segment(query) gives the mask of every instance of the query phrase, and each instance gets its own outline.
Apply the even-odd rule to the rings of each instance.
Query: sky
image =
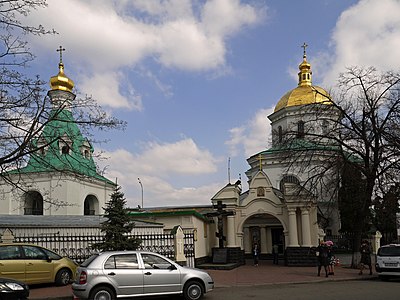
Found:
[[[243,191],[248,189],[246,171],[248,167],[247,158],[269,147],[270,123],[267,117],[284,94],[297,86],[298,66],[302,60],[304,42],[308,44],[306,57],[312,66],[313,83],[330,91],[335,89],[339,74],[351,66],[373,66],[382,71],[400,69],[400,0],[188,0],[50,0],[46,8],[32,11],[25,21],[55,29],[59,34],[29,38],[31,50],[37,57],[28,70],[46,80],[58,73],[59,54],[55,51],[61,44],[66,50],[63,54],[65,72],[75,83],[75,94],[92,95],[109,114],[127,122],[126,130],[96,133],[109,142],[94,145],[96,152],[102,152],[105,159],[98,162],[106,177],[117,181],[125,195],[129,208],[142,204],[142,189],[138,179],[142,182],[144,207],[210,205],[212,197],[228,183],[241,179]]]

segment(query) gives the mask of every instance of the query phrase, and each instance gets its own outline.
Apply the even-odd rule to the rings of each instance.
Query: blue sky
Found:
[[[228,182],[228,158],[230,158],[230,178],[233,183],[241,176],[244,190],[248,188],[245,173],[248,167],[246,158],[268,147],[270,127],[267,117],[284,94],[297,86],[297,68],[302,59],[302,43],[308,43],[307,56],[312,65],[314,84],[334,91],[339,73],[349,66],[374,66],[380,70],[399,69],[398,49],[400,49],[400,0],[394,0],[269,0],[130,0],[80,0],[50,0],[47,8],[34,11],[27,19],[34,24],[41,24],[58,32],[55,36],[36,37],[31,39],[31,49],[38,56],[30,71],[46,79],[56,74],[59,57],[56,50],[61,44],[66,50],[63,55],[66,73],[75,83],[76,93],[92,95],[111,114],[127,122],[127,130],[102,133],[98,137],[110,139],[108,143],[94,146],[107,160],[98,161],[110,179],[118,178],[129,206],[135,207],[141,203],[141,189],[137,179],[143,183],[145,207],[209,204],[212,196]]]

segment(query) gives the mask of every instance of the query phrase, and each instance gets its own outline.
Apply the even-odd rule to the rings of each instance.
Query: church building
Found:
[[[33,147],[41,150],[32,153],[26,166],[15,170],[8,173],[10,182],[18,183],[18,187],[7,182],[2,182],[0,192],[0,214],[6,215],[45,216],[55,216],[68,215],[72,216],[101,215],[106,202],[110,200],[110,194],[115,190],[116,184],[98,173],[92,156],[94,149],[88,139],[83,136],[73,116],[71,109],[76,96],[73,92],[74,82],[64,74],[64,66],[61,53],[64,49],[60,48],[59,73],[50,79],[50,89],[47,94],[51,102],[52,106],[48,122],[39,136],[32,141]]]
[[[299,66],[298,86],[285,94],[277,103],[273,113],[268,116],[272,130],[272,146],[248,158],[249,169],[245,172],[249,189],[243,192],[241,182],[229,183],[223,187],[209,200],[213,206],[141,209],[130,211],[137,224],[149,222],[160,225],[164,232],[170,232],[178,225],[194,234],[195,259],[204,261],[211,257],[217,248],[231,249],[238,261],[250,254],[254,243],[260,247],[261,256],[272,254],[274,248],[288,259],[288,264],[301,264],[312,246],[316,246],[325,234],[337,234],[340,224],[336,195],[324,186],[306,185],[318,165],[323,164],[327,154],[324,147],[317,149],[311,157],[306,154],[292,155],[292,150],[317,148],[321,146],[309,137],[309,131],[321,135],[329,129],[329,120],[338,116],[326,90],[312,84],[312,70],[306,54],[306,44],[304,44],[303,59]],[[53,106],[50,120],[33,144],[42,150],[32,153],[26,167],[9,172],[11,181],[18,182],[23,190],[4,182],[0,184],[0,215],[19,216],[63,216],[62,220],[81,223],[77,217],[88,216],[101,216],[104,212],[103,208],[116,187],[115,183],[99,174],[92,156],[93,148],[88,139],[83,136],[73,117],[71,106],[76,96],[72,91],[75,83],[64,74],[64,65],[60,54],[59,73],[50,80],[51,89],[47,94]],[[101,218],[94,222],[98,225]]]
[[[256,153],[247,159],[250,168],[245,172],[248,179],[249,190],[243,192],[241,182],[229,183],[216,193],[211,199],[215,212],[202,208],[196,211],[208,217],[208,228],[199,230],[204,234],[203,242],[197,242],[208,246],[208,256],[212,255],[212,249],[224,247],[237,250],[243,254],[250,255],[253,245],[257,243],[260,248],[261,256],[272,254],[274,245],[278,246],[279,253],[293,259],[293,264],[307,264],[307,261],[301,261],[310,251],[310,247],[318,245],[319,241],[327,234],[337,234],[340,227],[339,214],[337,206],[337,195],[323,188],[307,187],[306,183],[318,164],[323,164],[326,151],[314,151],[311,160],[306,154],[292,155],[292,149],[317,147],[316,143],[305,133],[314,132],[322,136],[325,131],[329,129],[329,120],[338,116],[326,90],[312,84],[312,71],[306,55],[306,44],[304,44],[303,59],[299,66],[298,86],[285,94],[277,103],[273,113],[268,116],[272,129],[272,145],[269,149]],[[161,208],[145,213],[131,213],[137,218],[143,217],[165,224],[164,219],[172,226],[171,214],[174,210]],[[176,212],[184,213],[184,209],[175,208]]]

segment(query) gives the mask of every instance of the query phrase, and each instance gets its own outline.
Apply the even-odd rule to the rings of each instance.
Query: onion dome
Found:
[[[300,63],[298,76],[299,80],[298,87],[286,93],[279,101],[275,107],[274,112],[276,112],[284,108],[292,106],[298,106],[316,103],[331,104],[329,100],[330,96],[328,92],[322,88],[317,86],[312,86],[312,77],[311,64],[307,61],[306,52],[306,48],[308,45],[304,43],[302,47],[304,48],[303,57],[303,61]]]
[[[55,76],[51,77],[50,82],[50,86],[52,90],[60,90],[65,91],[72,92],[74,85],[73,81],[69,78],[68,78],[64,72],[64,65],[62,61],[62,51],[66,51],[60,45],[60,48],[56,50],[60,52],[60,54],[59,73]]]

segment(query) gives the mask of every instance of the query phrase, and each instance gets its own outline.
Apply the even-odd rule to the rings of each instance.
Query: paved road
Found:
[[[203,300],[244,300],[248,299],[255,300],[340,300],[396,300],[400,299],[400,280],[387,282],[383,282],[378,280],[357,280],[355,281],[317,282],[313,283],[289,284],[269,285],[241,286],[217,288],[204,296]],[[162,297],[132,298],[131,300],[166,300],[179,299],[176,297],[168,297],[164,296]]]
[[[205,295],[204,300],[222,300],[226,299],[233,300],[241,300],[245,299],[258,300],[311,300],[315,299],[322,300],[377,300],[396,300],[400,299],[400,281],[394,281],[384,282],[377,280],[360,280],[355,281],[319,282],[315,283],[293,284],[251,286],[241,287],[217,288],[208,294]]]

